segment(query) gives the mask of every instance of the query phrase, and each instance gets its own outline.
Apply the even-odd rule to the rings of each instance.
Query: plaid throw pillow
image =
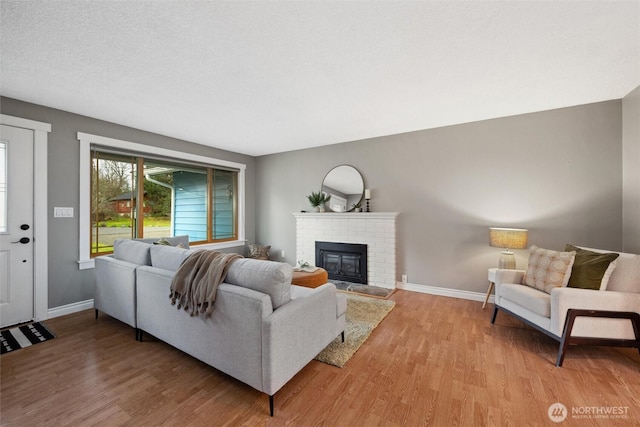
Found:
[[[248,258],[258,259],[265,260],[270,260],[270,246],[266,246],[254,244],[249,244],[249,253]]]

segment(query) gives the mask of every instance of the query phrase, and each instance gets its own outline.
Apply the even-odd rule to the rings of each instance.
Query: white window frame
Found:
[[[226,167],[238,169],[238,235],[236,240],[205,244],[197,246],[209,249],[220,249],[243,246],[246,244],[245,233],[245,179],[246,165],[239,163],[172,150],[138,143],[78,132],[77,137],[80,143],[80,172],[79,189],[80,193],[79,214],[79,255],[78,264],[80,270],[94,268],[94,260],[90,255],[90,240],[91,226],[90,219],[91,213],[90,209],[91,187],[91,144],[96,144],[107,147],[133,151],[143,154],[153,155],[201,163],[211,167]]]

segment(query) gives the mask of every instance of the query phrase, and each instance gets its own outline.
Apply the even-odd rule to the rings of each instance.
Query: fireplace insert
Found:
[[[315,241],[316,266],[323,268],[327,271],[329,279],[345,281],[355,283],[368,284],[367,275],[367,244],[360,244]]]

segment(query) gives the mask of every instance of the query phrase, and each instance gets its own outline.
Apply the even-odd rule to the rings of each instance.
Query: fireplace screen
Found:
[[[367,245],[361,244],[353,244],[329,242],[320,242],[316,241],[316,266],[324,268],[328,273],[329,279],[358,283],[367,284]]]

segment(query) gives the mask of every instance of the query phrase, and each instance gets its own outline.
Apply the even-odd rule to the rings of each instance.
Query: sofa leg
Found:
[[[274,395],[269,395],[269,400],[270,412],[270,416],[273,417],[274,415]]]
[[[135,331],[136,335],[135,340],[139,342],[143,342],[143,331],[140,329],[136,328]]]
[[[494,311],[492,316],[491,323],[494,324],[495,322],[496,317],[498,312],[498,305],[494,306]]]
[[[95,319],[98,319],[99,310],[97,309],[95,309]]]
[[[345,333],[343,330],[341,334],[342,343],[346,342],[345,341]]]

